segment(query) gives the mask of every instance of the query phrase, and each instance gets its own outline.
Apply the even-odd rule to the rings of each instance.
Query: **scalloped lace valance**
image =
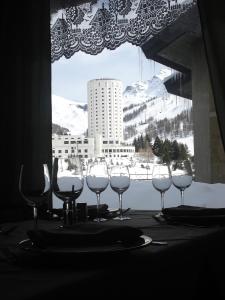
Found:
[[[134,45],[139,46],[143,44],[167,26],[174,22],[177,18],[189,9],[196,4],[196,0],[85,0],[76,1],[74,0],[65,0],[64,8],[60,7],[52,7],[51,34],[52,58],[52,62],[58,60],[63,56],[69,59],[76,51],[82,51],[89,54],[97,55],[105,48],[112,50],[118,47],[123,43],[128,42]]]

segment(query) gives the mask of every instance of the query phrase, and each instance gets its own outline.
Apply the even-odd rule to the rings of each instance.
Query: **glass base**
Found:
[[[120,216],[113,218],[113,220],[120,220],[118,221],[130,220],[131,218],[127,216]]]
[[[96,218],[92,220],[95,222],[104,222],[108,220],[104,218],[103,218]]]
[[[159,212],[154,216],[157,218],[159,218],[164,217],[163,213],[161,211]]]

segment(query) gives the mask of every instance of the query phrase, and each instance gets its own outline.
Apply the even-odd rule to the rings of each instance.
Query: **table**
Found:
[[[29,255],[14,246],[26,236],[26,232],[32,225],[32,221],[15,222],[18,227],[8,235],[0,235],[0,273],[1,299],[6,300],[57,299],[76,298],[78,294],[82,297],[95,297],[107,299],[111,296],[118,298],[139,297],[156,297],[160,299],[170,298],[175,299],[199,299],[207,296],[213,299],[225,299],[224,281],[225,277],[225,226],[202,227],[161,224],[152,218],[154,211],[130,211],[131,220],[127,220],[124,224],[138,227],[142,229],[144,234],[149,236],[154,240],[168,240],[168,246],[160,246],[152,245],[126,253],[106,255],[73,257],[56,257],[41,259],[35,255]],[[40,220],[40,226],[58,226],[56,221]],[[4,225],[11,226],[12,222]],[[107,222],[117,222],[111,220]]]

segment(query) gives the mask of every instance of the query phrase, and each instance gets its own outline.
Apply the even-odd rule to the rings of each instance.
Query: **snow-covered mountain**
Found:
[[[129,106],[129,105],[143,102],[153,97],[164,97],[167,93],[167,91],[163,82],[170,76],[171,76],[171,71],[168,69],[162,69],[159,74],[160,75],[153,76],[152,80],[144,81],[138,81],[129,86],[127,86],[123,93],[124,101],[124,107]]]
[[[132,143],[134,138],[141,134],[145,134],[145,131],[150,124],[154,124],[166,118],[172,121],[184,111],[189,115],[192,105],[192,101],[168,93],[165,87],[164,82],[172,73],[170,69],[165,68],[161,70],[161,72],[150,80],[146,81],[138,81],[126,87],[123,93],[124,126],[124,131],[126,134],[126,143]],[[73,101],[53,95],[52,98],[52,115],[53,123],[57,124],[63,127],[68,128],[71,134],[83,134],[87,130],[88,122],[87,106],[83,103]],[[189,130],[187,134],[183,134],[177,138],[179,142],[187,143],[190,151],[193,155],[193,138]],[[173,139],[174,136],[167,135],[163,138]],[[179,119],[181,130],[184,125],[182,119],[180,121]]]
[[[136,124],[145,123],[148,119],[152,118],[157,121],[165,118],[170,119],[174,118],[184,110],[190,110],[192,106],[192,101],[188,99],[182,98],[168,93],[162,80],[159,77],[155,76],[150,80],[145,82],[141,82],[135,83],[130,86],[126,88],[123,94],[124,102],[124,118],[127,119],[126,116],[131,115],[141,107],[145,108],[139,111],[139,113],[134,117],[124,122],[124,127]],[[141,127],[139,131],[143,131]]]
[[[54,95],[52,95],[52,123],[59,125],[68,129],[72,135],[77,135],[84,134],[84,133],[87,129],[88,125],[88,121],[87,104],[70,100]]]

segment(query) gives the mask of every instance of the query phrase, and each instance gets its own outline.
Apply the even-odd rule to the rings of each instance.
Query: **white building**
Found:
[[[134,146],[127,146],[123,145],[123,112],[122,83],[120,80],[103,78],[101,79],[94,79],[89,81],[87,85],[88,93],[88,134],[89,138],[94,138],[95,142],[95,156],[103,156],[107,158],[119,157],[132,157],[135,151]]]
[[[107,140],[103,139],[97,140],[98,150],[99,151],[96,155],[96,142],[94,138],[86,138],[82,136],[68,135],[63,135],[59,136],[55,134],[52,138],[53,157],[59,157],[66,158],[70,156],[77,155],[85,159],[91,159],[97,156],[100,156],[108,158],[131,158],[134,154],[134,146],[126,146],[119,144],[114,145],[110,144]]]
[[[87,85],[88,93],[88,136],[91,138],[95,138],[100,135],[104,139],[110,141],[111,144],[120,144],[123,140],[123,114],[122,91],[122,82],[118,80],[112,79],[106,79],[98,79],[90,80]]]
[[[88,138],[81,136],[68,135],[58,136],[52,136],[53,157],[63,157],[65,158],[72,155],[78,155],[82,158],[89,159],[96,157],[115,158],[132,158],[136,149],[132,146],[127,146],[123,144],[123,114],[122,91],[122,82],[114,79],[95,79],[88,82]]]
[[[52,156],[55,157],[59,157],[66,158],[69,156],[78,155],[82,158],[93,158],[94,156],[94,139],[92,138],[85,138],[84,136],[70,135],[53,135],[52,138]]]

